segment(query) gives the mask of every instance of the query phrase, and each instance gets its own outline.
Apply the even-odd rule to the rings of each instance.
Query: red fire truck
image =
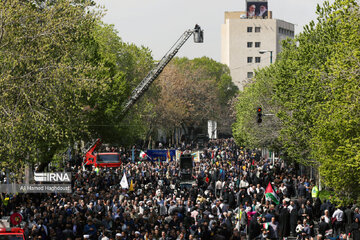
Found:
[[[85,166],[106,167],[119,167],[121,164],[121,154],[118,152],[97,152],[102,144],[100,139],[97,139],[88,149],[85,154],[84,164]]]
[[[127,112],[147,90],[152,83],[158,77],[165,67],[176,54],[186,41],[193,35],[195,43],[203,43],[203,31],[200,26],[196,24],[194,29],[190,29],[184,32],[176,42],[158,63],[145,77],[132,92],[128,100],[123,107],[121,116],[123,117]],[[106,167],[117,167],[121,165],[120,153],[110,152],[112,153],[104,152],[100,153],[96,153],[96,149],[100,147],[101,143],[100,139],[95,140],[97,141],[85,152],[84,166]]]
[[[14,227],[12,228],[0,228],[0,240],[25,240],[24,233],[23,229],[18,227]]]

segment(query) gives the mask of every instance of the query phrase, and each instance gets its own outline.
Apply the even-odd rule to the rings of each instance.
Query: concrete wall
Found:
[[[294,29],[294,25],[281,20],[273,19],[241,19],[240,17],[244,12],[225,12],[225,22],[221,27],[222,40],[221,53],[221,62],[229,66],[234,83],[243,91],[243,88],[250,79],[248,79],[248,72],[253,72],[257,69],[265,67],[270,64],[270,52],[260,54],[258,50],[267,50],[273,52],[272,62],[275,62],[277,53],[281,51],[280,41],[288,37],[293,37]],[[248,64],[248,57],[252,57],[252,62]],[[248,32],[248,27],[252,27],[252,32]],[[256,63],[256,57],[260,58],[260,62]],[[260,43],[259,47],[254,46],[256,42]],[[259,32],[255,32],[255,28],[260,28]],[[248,47],[248,42],[252,43],[252,47]],[[281,33],[279,32],[279,28],[281,28]]]

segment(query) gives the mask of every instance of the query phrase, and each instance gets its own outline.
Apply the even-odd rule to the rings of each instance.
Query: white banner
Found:
[[[120,184],[122,188],[127,189],[129,188],[129,186],[125,172],[121,180]]]
[[[210,139],[217,139],[217,122],[212,120],[208,120],[208,135]]]

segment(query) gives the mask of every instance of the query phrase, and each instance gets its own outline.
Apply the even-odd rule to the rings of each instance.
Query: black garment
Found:
[[[303,208],[300,208],[298,211],[298,216],[302,223],[305,218],[306,220],[306,216],[302,216],[305,214],[308,215],[308,210],[306,208],[307,207]]]
[[[303,198],[306,197],[306,189],[305,187],[302,183],[298,185],[298,196]]]
[[[224,189],[223,192],[223,201],[227,203],[229,202],[229,189]]]
[[[64,237],[64,239],[70,238],[74,238],[75,237],[72,230],[70,229],[65,229],[65,231],[64,229],[62,233]]]
[[[296,229],[298,217],[297,209],[296,208],[294,204],[294,207],[290,213],[290,228],[291,232],[294,237],[297,236]]]
[[[351,229],[351,236],[353,240],[360,240],[360,236],[359,223],[355,222],[353,224],[352,222]]]
[[[347,233],[350,232],[350,229],[352,225],[353,219],[353,213],[351,209],[352,208],[347,207],[349,208],[345,209],[344,214],[344,220],[346,228],[346,231]]]
[[[227,217],[225,221],[226,226],[227,230],[231,233],[229,234],[232,234],[233,226],[231,219]]]
[[[325,232],[330,229],[330,225],[324,221],[320,222],[319,225],[318,232],[323,236],[325,236]]]
[[[261,227],[259,223],[257,221],[256,214],[255,214],[251,221],[249,225],[249,229],[248,238],[250,240],[256,239],[255,238],[260,235],[261,231]]]
[[[212,239],[215,240],[226,240],[226,237],[220,234],[215,234]]]
[[[313,216],[313,209],[312,205],[306,204],[305,207],[307,209],[307,213],[310,217],[312,220]]]
[[[251,197],[246,194],[242,199],[242,203],[240,204],[245,205],[245,202],[251,203]]]
[[[319,219],[321,215],[321,211],[320,210],[321,206],[321,202],[320,198],[316,198],[314,205],[313,212],[313,216],[317,219]]]
[[[308,219],[307,222],[310,227],[310,235],[311,237],[315,237],[315,232],[314,227],[315,225],[313,220],[312,219]]]
[[[285,207],[284,206],[281,210],[280,208],[279,221],[279,236],[282,240],[283,237],[288,237],[290,234],[290,216],[289,209]]]
[[[233,191],[230,191],[229,194],[229,204],[230,208],[235,209],[235,196]]]

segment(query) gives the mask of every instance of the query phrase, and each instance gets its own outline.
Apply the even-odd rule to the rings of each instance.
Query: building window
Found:
[[[247,61],[248,63],[252,63],[253,57],[247,57]]]
[[[289,36],[294,37],[294,31],[286,29],[279,27],[278,31],[279,31],[280,34],[288,35]]]
[[[255,57],[255,61],[256,63],[260,63],[261,59],[261,57]]]
[[[247,27],[247,32],[252,32],[252,27]]]
[[[256,48],[260,48],[260,42],[255,42],[255,46]]]
[[[253,76],[253,72],[247,72],[247,78],[252,78]]]
[[[260,27],[255,27],[255,32],[260,32]]]
[[[247,47],[250,48],[251,48],[253,43],[251,42],[247,42]]]

